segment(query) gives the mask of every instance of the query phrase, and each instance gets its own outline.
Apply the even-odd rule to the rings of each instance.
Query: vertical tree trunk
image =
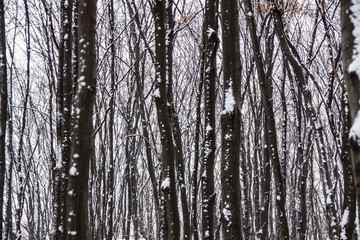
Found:
[[[61,0],[61,30],[59,55],[58,78],[56,97],[57,103],[57,137],[59,153],[58,156],[59,158],[53,168],[54,173],[53,200],[53,210],[54,214],[53,219],[53,226],[54,226],[52,239],[60,240],[65,238],[66,230],[66,195],[67,181],[70,158],[71,144],[70,140],[71,136],[71,110],[73,97],[72,80],[72,28],[72,0]]]
[[[22,164],[24,160],[23,153],[23,145],[25,129],[27,118],[27,107],[29,99],[30,83],[30,79],[31,45],[30,22],[29,10],[28,5],[28,0],[24,0],[25,16],[26,52],[26,80],[25,97],[23,103],[23,110],[21,127],[17,152],[16,161],[17,159],[16,165],[17,171],[19,175],[19,181],[18,185],[19,187],[17,199],[18,203],[18,207],[17,207],[15,216],[16,234],[16,239],[22,239],[21,222],[25,197],[25,184],[26,186],[24,175],[22,171]]]
[[[359,31],[358,20],[360,16],[358,1],[344,0],[341,3],[341,22],[342,44],[342,57],[344,69],[344,77],[348,94],[350,115],[351,115],[351,122],[352,126],[349,135],[350,139],[351,155],[352,162],[355,181],[355,185],[358,204],[360,204],[360,115],[359,111],[360,107],[360,73],[358,69],[360,69],[359,55],[360,53],[358,45],[355,45],[355,41],[359,41],[359,36],[354,36],[355,28]]]
[[[107,227],[106,240],[113,240],[113,228],[114,194],[114,167],[115,163],[114,158],[114,114],[115,107],[114,103],[115,95],[115,59],[116,55],[115,42],[115,30],[114,5],[113,0],[110,0],[108,7],[108,11],[110,31],[110,37],[109,41],[111,54],[110,73],[111,97],[110,101],[109,120],[109,125],[108,129],[109,133],[109,164],[108,177],[107,181],[108,181],[107,187],[108,189],[107,193],[108,197],[107,214]]]
[[[221,0],[221,17],[222,35],[223,39],[222,43],[223,49],[223,89],[223,109],[221,119],[221,194],[222,200],[221,204],[222,220],[222,234],[224,239],[243,239],[241,210],[242,212],[241,201],[240,174],[239,170],[240,162],[240,125],[241,89],[241,72],[242,68],[240,60],[238,5],[237,0]]]
[[[351,162],[350,149],[349,141],[348,140],[349,136],[350,116],[347,95],[348,94],[343,90],[342,103],[342,115],[343,121],[342,142],[342,146],[341,159],[343,168],[344,188],[344,200],[342,208],[342,220],[340,226],[340,239],[343,240],[349,239],[353,239],[353,235],[355,226],[356,212],[356,191],[354,181],[353,170]]]
[[[178,115],[175,109],[173,97],[173,92],[172,88],[173,84],[173,57],[172,57],[174,41],[174,31],[173,6],[173,0],[168,0],[165,6],[166,16],[166,42],[167,76],[167,89],[168,107],[171,124],[171,127],[174,140],[174,145],[176,165],[178,185],[180,186],[180,197],[182,209],[183,231],[183,235],[185,240],[189,240],[191,236],[190,225],[190,219],[189,206],[187,198],[187,194],[185,182],[185,172],[184,159],[183,148],[180,125]]]
[[[7,69],[6,50],[5,29],[4,8],[4,4],[3,0],[0,0],[0,216],[3,216],[4,196],[5,177],[6,169],[5,170],[6,162],[6,157],[5,153],[6,145],[6,135],[7,105]],[[3,219],[4,218],[0,217],[0,239],[2,239],[3,227]]]
[[[78,75],[78,86],[75,98],[73,115],[74,119],[71,152],[71,156],[66,200],[67,208],[66,221],[67,219],[66,239],[72,240],[79,239],[88,239],[88,191],[89,163],[93,149],[91,140],[92,130],[93,106],[96,90],[96,66],[95,43],[96,7],[96,0],[79,0],[78,23],[79,64]]]
[[[214,188],[214,168],[216,144],[215,123],[216,82],[216,57],[218,45],[217,29],[218,27],[216,14],[217,12],[217,0],[207,0],[205,8],[205,17],[203,29],[204,47],[204,93],[205,97],[204,101],[205,115],[204,126],[205,124],[205,132],[203,148],[203,168],[201,176],[202,184],[202,229],[203,239],[214,239],[214,207],[216,194]]]
[[[162,152],[161,156],[162,164],[162,178],[163,180],[161,185],[162,197],[162,204],[161,234],[161,238],[166,239],[180,239],[180,225],[177,201],[175,170],[174,162],[175,158],[172,133],[170,122],[170,118],[167,103],[168,105],[167,73],[168,75],[167,68],[168,64],[171,64],[167,56],[166,41],[166,34],[168,33],[166,27],[166,13],[164,3],[162,0],[155,0],[152,7],[155,23],[155,93],[154,93],[157,112],[157,116],[160,133]]]

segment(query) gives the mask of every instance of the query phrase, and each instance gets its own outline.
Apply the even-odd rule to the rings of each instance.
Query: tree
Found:
[[[73,130],[71,152],[71,158],[69,168],[69,176],[67,189],[66,210],[66,217],[67,221],[66,230],[66,239],[88,239],[88,190],[89,168],[89,159],[91,158],[92,146],[92,138],[93,103],[95,99],[96,87],[96,68],[95,45],[96,6],[97,0],[80,0],[78,12],[78,39],[79,49],[78,53],[79,59],[79,66],[77,71],[78,81],[78,85],[74,101],[73,119]]]
[[[61,0],[61,25],[58,72],[58,77],[56,97],[57,107],[57,122],[56,126],[58,147],[59,151],[58,158],[53,164],[53,169],[54,183],[53,190],[54,220],[53,239],[64,239],[66,232],[66,192],[70,158],[71,148],[71,112],[73,100],[73,87],[72,64],[72,8],[73,4],[72,0]]]
[[[261,96],[264,108],[266,120],[267,136],[269,151],[273,172],[275,186],[276,200],[277,211],[280,224],[281,237],[284,239],[289,239],[289,230],[285,207],[285,194],[284,189],[279,156],[278,152],[274,110],[272,95],[272,87],[271,76],[265,74],[264,63],[263,64],[261,49],[256,31],[255,20],[250,0],[245,0],[246,14],[248,26],[250,31],[250,35],[253,46],[252,47],[257,69],[258,79],[261,92]]]
[[[6,170],[5,165],[6,167],[6,136],[7,114],[8,116],[7,107],[8,109],[7,100],[8,97],[7,92],[7,70],[6,47],[6,42],[5,38],[6,34],[5,28],[4,5],[3,0],[0,0],[0,196],[0,217],[3,216],[4,196],[5,176]],[[1,217],[0,220],[0,239],[2,239],[3,227],[3,218]]]
[[[222,221],[222,234],[224,239],[243,239],[242,226],[241,207],[240,168],[240,125],[241,91],[241,73],[242,67],[240,59],[239,33],[238,12],[238,7],[237,0],[228,0],[230,1],[221,0],[221,21],[223,41],[222,40],[223,54],[223,109],[221,119],[221,194],[222,200],[221,205]]]
[[[360,65],[358,60],[360,52],[359,49],[359,37],[357,33],[359,21],[358,19],[360,15],[358,8],[360,4],[356,1],[346,0],[341,2],[341,22],[342,44],[342,57],[344,68],[344,76],[349,102],[349,107],[351,119],[351,127],[349,135],[350,141],[351,154],[357,198],[358,205],[360,202],[360,140],[359,125],[360,93],[359,89],[360,81],[360,74],[359,70]]]
[[[214,174],[215,152],[216,148],[215,117],[216,87],[216,57],[218,46],[218,41],[217,32],[218,26],[216,14],[217,15],[218,1],[208,0],[205,6],[205,14],[203,26],[204,52],[204,64],[203,68],[204,90],[204,103],[205,117],[204,121],[205,129],[205,133],[203,147],[203,167],[201,176],[202,182],[202,223],[203,221],[202,229],[203,239],[214,239],[214,230],[215,220],[214,207],[216,199],[216,195],[214,187]]]
[[[180,239],[180,229],[179,214],[177,204],[176,182],[174,161],[175,159],[172,132],[168,107],[169,97],[168,99],[169,89],[168,74],[169,74],[167,66],[171,63],[171,56],[172,52],[168,50],[167,38],[171,31],[166,24],[168,15],[167,16],[164,1],[160,0],[155,0],[152,6],[153,15],[155,20],[155,92],[154,94],[157,111],[158,124],[160,133],[162,152],[161,156],[162,166],[162,184],[161,182],[162,200],[161,233],[161,237],[165,239]]]

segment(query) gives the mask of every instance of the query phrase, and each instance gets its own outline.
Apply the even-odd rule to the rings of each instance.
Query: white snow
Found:
[[[282,200],[281,199],[280,195],[277,195],[276,200],[278,201]]]
[[[227,204],[224,209],[223,207],[223,209],[222,212],[226,221],[229,222],[230,222],[230,219],[232,215],[229,209],[227,208],[229,208]]]
[[[60,158],[56,161],[56,168],[59,169],[62,167],[62,162]]]
[[[75,153],[74,155],[73,153],[73,158],[79,158],[79,154]]]
[[[350,15],[350,19],[354,26],[353,32],[352,33],[354,37],[354,38],[353,61],[351,63],[348,68],[349,73],[350,72],[356,72],[356,73],[360,78],[360,0],[352,0],[353,5],[350,8],[352,14]]]
[[[207,177],[207,173],[205,169],[202,175],[203,178],[206,178]]]
[[[68,231],[68,235],[76,236],[77,235],[77,231]]]
[[[347,239],[346,236],[346,229],[345,227],[348,222],[349,212],[348,208],[347,207],[344,211],[343,215],[341,219],[340,225],[341,229],[340,239],[342,240],[346,240]]]
[[[161,185],[161,188],[164,189],[170,188],[170,178],[168,177],[164,179]]]
[[[206,32],[207,32],[208,39],[209,38],[210,38],[213,33],[214,35],[215,31],[213,28],[209,27]]]
[[[80,76],[78,80],[80,82],[84,81],[85,80],[85,76]]]
[[[206,132],[209,132],[214,129],[209,125],[207,125],[206,128]]]
[[[158,88],[156,88],[153,95],[155,98],[160,98],[160,92]]]
[[[70,176],[75,176],[79,175],[79,172],[78,172],[76,167],[74,165],[72,166],[71,167],[69,171]]]
[[[225,92],[224,111],[223,109],[222,114],[230,113],[234,110],[235,102],[236,104],[233,94],[232,86],[230,86]]]
[[[68,196],[73,196],[74,194],[74,190],[69,190],[68,192]]]
[[[232,136],[231,134],[226,134],[224,137],[225,140],[231,140]]]
[[[353,142],[356,142],[360,147],[360,112],[359,110],[352,126],[350,130],[349,137]]]

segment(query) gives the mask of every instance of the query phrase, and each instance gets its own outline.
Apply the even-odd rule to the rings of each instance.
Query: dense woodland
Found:
[[[332,239],[359,239],[360,167],[360,0],[58,0],[0,0],[0,217],[0,239],[136,239],[195,239]]]

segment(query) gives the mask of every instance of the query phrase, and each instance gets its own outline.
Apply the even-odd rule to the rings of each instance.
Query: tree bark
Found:
[[[78,23],[79,65],[78,74],[78,86],[74,101],[74,107],[73,116],[74,120],[69,173],[66,204],[67,204],[67,211],[66,218],[67,220],[66,239],[70,240],[81,239],[88,240],[88,189],[89,167],[89,162],[92,156],[92,132],[93,106],[96,90],[96,66],[95,43],[96,7],[96,0],[79,0]]]
[[[161,238],[166,239],[180,239],[180,225],[176,190],[175,165],[175,156],[173,142],[172,131],[170,122],[170,118],[168,110],[168,100],[167,76],[168,72],[167,67],[170,59],[167,55],[166,41],[168,32],[166,25],[166,20],[167,16],[164,1],[160,0],[154,0],[152,7],[153,14],[155,21],[155,91],[154,95],[157,112],[157,117],[160,133],[162,152],[161,156],[162,166],[162,182],[161,186],[162,196],[161,208],[162,213],[161,226]]]
[[[359,124],[358,120],[359,116],[360,102],[360,76],[358,72],[348,67],[352,64],[356,64],[358,69],[360,68],[358,63],[353,62],[354,57],[359,54],[355,49],[355,36],[353,35],[354,25],[351,19],[360,16],[359,12],[353,12],[353,1],[349,0],[343,0],[341,3],[341,22],[342,44],[342,57],[344,69],[344,77],[348,94],[350,115],[351,115],[351,124],[352,126],[350,130],[350,143],[352,164],[357,198],[358,204],[360,204],[360,135],[355,131]]]
[[[53,210],[54,214],[53,219],[53,226],[54,226],[52,239],[60,240],[65,238],[66,230],[66,195],[67,181],[70,158],[71,144],[70,140],[71,136],[71,110],[73,98],[72,79],[72,33],[71,29],[72,21],[72,0],[61,0],[61,30],[59,54],[58,79],[56,96],[57,104],[57,137],[59,153],[58,159],[56,163],[53,167],[54,174],[53,197]]]
[[[221,205],[222,219],[221,217],[222,227],[222,235],[224,239],[243,239],[241,210],[242,212],[241,201],[240,174],[240,132],[241,84],[241,73],[242,67],[240,57],[239,34],[238,5],[237,0],[221,0],[221,14],[223,56],[223,109],[221,117],[221,194],[222,200]]]
[[[201,176],[202,184],[202,229],[203,239],[214,239],[214,207],[216,194],[214,188],[214,168],[216,144],[215,123],[216,82],[216,58],[218,43],[217,30],[218,26],[216,17],[218,1],[214,0],[207,0],[205,8],[205,16],[203,29],[204,47],[204,67],[203,71],[204,77],[204,100],[205,118],[204,122],[205,128],[205,133],[203,147],[203,168]]]
[[[4,4],[3,0],[0,0],[0,217],[0,240],[2,239],[3,234],[3,219],[4,193],[6,166],[6,157],[5,153],[6,145],[6,134],[7,116],[8,112],[7,111],[7,97],[8,99],[7,92],[7,70],[6,47],[6,41],[5,37],[6,33],[5,29]]]

